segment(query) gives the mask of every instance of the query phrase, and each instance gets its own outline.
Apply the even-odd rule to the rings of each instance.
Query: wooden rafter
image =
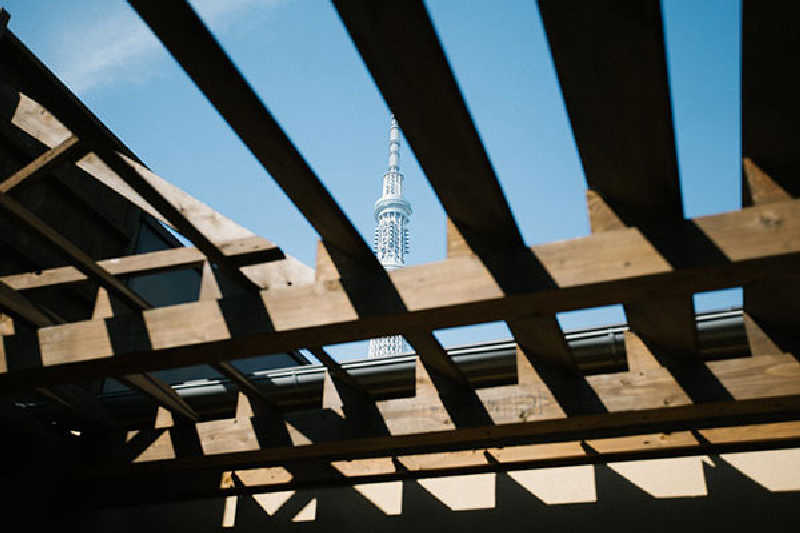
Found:
[[[195,12],[187,2],[174,2],[167,7],[131,0],[132,5],[241,139],[320,235],[326,250],[342,277],[355,277],[365,274],[381,281],[378,294],[358,295],[352,290],[349,294],[356,305],[376,307],[375,313],[403,308],[385,276],[379,276],[383,269],[364,240],[304,159]],[[417,350],[423,360],[430,361],[432,368],[453,383],[461,384],[465,382],[439,346],[439,350]],[[190,32],[176,31],[176,27],[191,28]],[[408,332],[428,340],[424,333]],[[229,80],[224,85],[216,82],[220,79]]]
[[[176,248],[123,257],[97,261],[98,265],[114,276],[143,275],[181,269],[202,267],[206,257],[197,248],[189,247]],[[279,247],[260,237],[245,237],[245,238],[216,243],[222,253],[238,266],[269,262],[280,259],[283,255]],[[15,274],[1,277],[0,280],[17,290],[25,290],[86,281],[88,277],[75,267],[68,266],[49,269],[34,273]]]
[[[669,262],[678,265],[682,259],[674,252],[671,233],[662,234],[658,229],[683,219],[683,215],[660,6],[658,0],[625,3],[598,1],[587,4],[571,1],[540,0],[539,7],[589,189],[588,200],[592,232],[616,229],[626,226],[638,227]],[[686,359],[697,352],[692,294],[679,294],[674,296],[624,303],[629,326],[662,355]]]
[[[785,65],[792,62],[800,52],[800,38],[790,22],[800,16],[800,9],[794,2],[776,5],[747,1],[743,5],[742,50],[742,153],[744,158],[742,176],[742,206],[760,205],[765,206],[800,196],[800,155],[797,150],[800,140],[797,125],[800,121],[800,106],[792,83],[787,83]],[[753,356],[800,349],[800,337],[797,333],[797,318],[800,314],[800,280],[792,276],[780,276],[743,286],[743,303]]]
[[[0,376],[0,384],[73,379],[115,373],[115,368],[133,372],[223,360],[229,352],[242,357],[285,351],[309,345],[326,345],[392,334],[395,328],[441,328],[524,316],[534,313],[551,313],[650,297],[674,290],[697,292],[735,286],[780,272],[797,262],[800,251],[800,202],[792,201],[690,220],[674,229],[684,235],[683,245],[692,262],[679,269],[670,266],[639,231],[633,228],[599,233],[588,237],[535,246],[530,250],[552,276],[552,283],[514,296],[506,296],[482,264],[474,258],[462,257],[393,271],[387,275],[407,306],[407,311],[390,317],[359,314],[341,282],[308,285],[261,292],[258,297],[242,296],[150,310],[119,323],[118,328],[131,328],[131,336],[145,324],[152,351],[110,342],[106,322],[90,321],[43,329],[40,333],[44,367],[28,373]],[[225,322],[248,316],[248,331],[233,335]],[[369,288],[371,280],[362,279],[358,282]],[[254,320],[264,317],[258,326]]]
[[[5,193],[0,193],[0,207],[16,219],[25,227],[34,232],[49,243],[68,259],[75,267],[86,275],[100,284],[134,309],[149,309],[151,305],[104,269],[100,266],[94,260],[21,204]]]
[[[142,310],[151,308],[150,304],[105,270],[86,254],[8,195],[0,192],[0,206],[26,226],[46,240],[70,260],[82,272],[119,297],[134,309]],[[197,414],[169,387],[150,375],[132,374],[124,376],[125,381],[146,393],[160,403],[193,420],[197,420]],[[39,316],[31,314],[30,306],[21,306],[22,310],[27,312],[24,316],[33,320],[32,324],[39,328],[53,325],[53,321],[49,319],[45,322],[38,321]],[[6,295],[13,290],[3,283]],[[16,299],[10,299],[17,304],[22,297],[18,295]],[[20,306],[16,306],[13,311],[18,311]]]
[[[33,177],[44,173],[58,166],[67,162],[73,162],[83,156],[87,152],[87,148],[81,144],[77,137],[71,136],[55,147],[44,153],[8,178],[4,181],[0,182],[0,193],[6,193],[10,190],[24,181]]]
[[[389,106],[399,119],[409,143],[448,216],[448,257],[463,249],[478,256],[502,288],[510,294],[536,284],[542,275],[535,270],[535,261],[516,261],[515,266],[498,262],[497,250],[516,251],[524,258],[527,250],[493,168],[468,111],[423,2],[386,3],[376,7],[373,2],[342,2],[334,2],[355,44]],[[563,340],[563,333],[553,316],[551,320],[512,324],[511,328],[520,341],[554,339],[551,343],[530,344],[527,353],[573,369],[575,365]],[[401,41],[395,38],[392,29],[399,26],[416,28]],[[455,234],[464,243],[465,247],[451,245]],[[469,176],[469,187],[464,187],[464,179]],[[536,327],[539,331],[529,332],[527,327]],[[426,69],[419,69],[419,64],[426,64]]]

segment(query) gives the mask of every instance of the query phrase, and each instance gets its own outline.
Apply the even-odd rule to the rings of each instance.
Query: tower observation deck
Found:
[[[390,129],[388,170],[383,174],[382,194],[375,204],[374,211],[376,226],[374,236],[374,248],[379,261],[388,271],[404,266],[408,249],[408,224],[412,210],[410,204],[403,195],[403,176],[399,170],[399,154],[400,132],[396,119],[392,115]],[[408,351],[409,347],[401,335],[372,339],[369,346],[369,358],[397,355]]]

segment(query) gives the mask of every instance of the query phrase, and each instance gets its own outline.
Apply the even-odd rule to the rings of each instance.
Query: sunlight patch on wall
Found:
[[[427,479],[422,479],[418,481],[421,486],[450,509],[455,511],[477,509],[489,509],[495,507],[495,473],[480,474]]]
[[[294,493],[294,491],[282,491],[277,492],[258,494],[253,494],[253,498],[264,511],[270,516],[277,512],[291,497]]]
[[[316,517],[317,498],[314,498],[307,503],[292,519],[292,522],[303,522],[314,521]]]
[[[695,457],[687,457],[615,463],[608,463],[609,467],[638,487],[655,498],[664,498],[708,495],[702,466],[703,458],[695,455]]]
[[[528,491],[546,504],[560,504],[593,502],[597,500],[594,472],[592,464],[579,466],[516,471],[509,471],[508,475]]]
[[[747,452],[721,455],[722,459],[763,487],[774,492],[800,490],[800,448],[792,448],[794,449]]]
[[[355,490],[357,491],[387,515],[400,515],[402,512],[403,481],[392,481],[394,482],[377,483],[354,485]]]

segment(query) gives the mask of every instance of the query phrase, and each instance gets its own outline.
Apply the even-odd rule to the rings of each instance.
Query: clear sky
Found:
[[[127,4],[121,0],[0,0],[12,16],[9,27],[154,171],[246,227],[278,243],[288,253],[313,266],[317,235]],[[374,224],[372,206],[378,195],[388,153],[389,112],[332,6],[326,0],[193,0],[193,4],[220,42],[365,238],[371,241]],[[527,243],[534,244],[589,235],[584,196],[586,185],[536,5],[532,0],[430,0],[426,3],[477,127]],[[735,0],[663,0],[665,35],[685,215],[692,217],[737,209],[740,205],[740,3]],[[407,195],[414,208],[410,229],[411,265],[442,259],[445,254],[444,213],[406,143],[401,146],[401,171],[405,174]],[[620,306],[558,315],[565,330],[624,321]],[[447,346],[509,336],[503,324],[496,324],[436,333]],[[695,297],[699,310],[740,304],[741,294],[735,290]],[[333,348],[335,354],[345,359],[366,352],[363,344]]]

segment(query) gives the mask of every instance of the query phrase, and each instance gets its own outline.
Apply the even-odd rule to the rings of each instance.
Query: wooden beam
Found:
[[[170,474],[168,479],[150,476],[140,479],[126,477],[119,480],[121,492],[112,490],[103,495],[103,504],[159,502],[167,500],[205,498],[327,488],[453,476],[534,469],[648,460],[784,449],[799,446],[800,436],[796,422],[725,428],[712,428],[699,432],[703,438],[698,439],[689,432],[644,435],[619,439],[601,439],[588,441],[591,447],[597,446],[600,450],[585,450],[578,441],[513,447],[500,449],[489,447],[470,451],[469,455],[454,452],[416,456],[411,469],[402,462],[413,463],[408,457],[396,461],[404,468],[398,467],[389,457],[336,463],[345,473],[313,469],[290,479],[280,467],[236,470],[237,477],[244,482],[204,487],[179,474]],[[158,494],[144,488],[158,486]],[[156,483],[153,479],[164,479],[164,483]]]
[[[25,74],[25,80],[28,84],[24,89],[38,101],[53,112],[71,129],[73,133],[93,147],[98,157],[165,218],[182,234],[196,245],[205,255],[226,272],[228,277],[247,289],[257,290],[258,286],[227,260],[216,248],[210,239],[193,224],[147,176],[149,172],[129,150],[43,65],[24,46],[15,36],[9,34],[2,47],[10,49],[7,57]]]
[[[624,226],[638,226],[668,261],[675,263],[680,261],[665,238],[653,230],[653,226],[683,219],[660,6],[658,0],[623,3],[600,1],[588,3],[541,0],[540,10],[589,189],[587,196],[592,231],[614,230]],[[672,296],[625,303],[625,310],[630,327],[652,346],[668,356],[687,359],[698,352],[693,303],[690,293]]]
[[[461,428],[404,435],[382,436],[226,453],[216,453],[203,456],[149,461],[122,465],[105,465],[97,469],[85,469],[77,476],[104,477],[184,472],[200,468],[208,470],[228,470],[257,467],[279,466],[304,461],[332,461],[455,451],[487,447],[498,447],[594,439],[654,433],[733,426],[796,418],[800,413],[800,396],[791,396],[668,407],[592,415],[583,415],[553,420],[545,420],[471,428]]]
[[[324,348],[320,347],[310,347],[309,350],[327,369],[332,378],[345,384],[353,390],[358,391],[366,397],[370,396],[365,388],[336,361],[330,356]]]
[[[800,117],[800,101],[792,87],[793,81],[785,68],[800,52],[800,37],[789,22],[800,16],[800,7],[793,3],[777,4],[765,4],[748,0],[743,3],[742,36],[742,206],[758,205],[765,206],[800,196],[800,185],[797,178],[800,167],[800,155],[797,150],[800,137],[797,127]],[[800,350],[800,337],[797,333],[798,318],[800,311],[800,281],[796,277],[784,276],[748,284],[743,287],[743,303],[748,336],[753,356]]]
[[[328,245],[348,253],[358,262],[364,264],[378,264],[369,248],[281,128],[188,2],[180,1],[158,6],[150,2],[131,0],[130,3],[253,154]]]
[[[605,232],[578,239],[534,246],[530,251],[551,275],[553,281],[522,294],[506,295],[477,258],[463,257],[388,272],[388,278],[406,307],[404,311],[388,315],[359,312],[348,296],[348,290],[371,288],[376,281],[362,278],[262,291],[257,297],[245,295],[150,310],[111,321],[89,321],[42,329],[39,334],[44,367],[28,372],[0,375],[0,386],[7,387],[112,374],[130,373],[219,361],[231,356],[246,357],[315,345],[327,345],[392,334],[421,327],[436,329],[603,305],[679,291],[694,292],[727,288],[796,269],[800,252],[800,201],[796,200],[690,220],[671,227],[692,262],[678,269],[668,264],[636,228]],[[246,327],[237,327],[239,318]]]
[[[94,425],[98,424],[106,428],[114,428],[116,424],[96,397],[80,387],[69,384],[62,384],[49,387],[37,387],[36,391],[51,400],[58,402],[75,411],[80,418]],[[41,309],[15,290],[0,281],[0,308],[36,328],[54,325],[60,318]],[[3,346],[3,335],[0,331],[0,355],[3,359],[0,366],[4,372],[9,370]],[[8,333],[23,335],[17,331]]]
[[[333,3],[378,87],[398,121],[425,174],[449,216],[472,250],[480,256],[487,250],[524,247],[523,240],[451,70],[423,2],[382,3],[378,5],[368,1],[337,1]],[[393,36],[397,27],[412,28],[400,41]],[[465,176],[469,176],[469,187],[464,186]]]
[[[0,309],[12,316],[22,319],[36,327],[43,327],[53,325],[53,320],[43,311],[33,304],[26,298],[7,284],[0,280]]]
[[[335,2],[337,9],[365,63],[401,126],[428,179],[447,213],[448,257],[474,253],[488,268],[499,285],[509,294],[525,289],[526,285],[535,285],[540,274],[529,270],[523,262],[515,269],[496,261],[498,250],[524,250],[524,242],[451,70],[423,2],[386,3],[377,8],[372,2]],[[548,350],[544,357],[563,360],[566,366],[571,358],[565,343],[556,342],[547,346],[537,345],[540,351]],[[547,328],[542,337],[556,339],[564,335],[555,319],[537,324],[539,328]],[[391,29],[399,26],[415,28],[401,43],[392,37]],[[463,176],[470,176],[470,187],[463,187]],[[528,351],[529,356],[539,356],[539,351]],[[419,69],[419,64],[426,64],[426,69]]]
[[[135,309],[147,309],[151,307],[145,300],[135,293],[100,266],[90,257],[22,205],[5,193],[0,193],[0,207],[20,222],[52,245],[80,270],[85,274],[98,282],[103,286]]]
[[[539,8],[589,189],[599,193],[626,226],[637,226],[647,222],[683,217],[677,165],[660,5],[657,0],[649,0],[621,3],[608,0],[585,2],[574,0],[539,0]]]
[[[800,132],[797,127],[800,116],[800,104],[791,74],[786,69],[786,64],[792,64],[800,51],[800,36],[791,22],[800,18],[800,5],[794,2],[771,3],[754,0],[744,0],[742,7],[742,97],[742,155],[751,160],[792,197],[800,197],[800,155],[797,150],[800,140]]]
[[[97,261],[98,265],[114,276],[141,275],[188,268],[201,268],[206,258],[202,252],[193,247],[181,247],[135,255]],[[237,265],[243,266],[280,260],[284,254],[279,248],[265,239],[253,236],[217,243],[218,248]],[[26,290],[85,281],[89,278],[75,267],[68,266],[21,274],[13,274],[0,277],[0,280],[16,290]]]
[[[383,270],[367,244],[300,154],[196,13],[187,2],[172,2],[167,8],[140,1],[131,0],[131,4],[241,139],[320,235],[326,250],[341,275],[346,276],[351,269],[362,270],[368,275],[379,274]],[[378,294],[361,295],[349,294],[357,305],[393,309],[403,305],[384,278]],[[426,357],[424,350],[417,350],[421,357]],[[219,79],[227,80],[226,84],[218,84]],[[176,32],[177,26],[185,29]]]
[[[35,159],[24,167],[16,172],[4,181],[0,183],[0,193],[6,193],[13,188],[25,180],[49,171],[59,165],[69,162],[73,162],[85,155],[88,150],[85,145],[81,144],[78,138],[74,136],[70,136],[59,145],[49,150]]]

